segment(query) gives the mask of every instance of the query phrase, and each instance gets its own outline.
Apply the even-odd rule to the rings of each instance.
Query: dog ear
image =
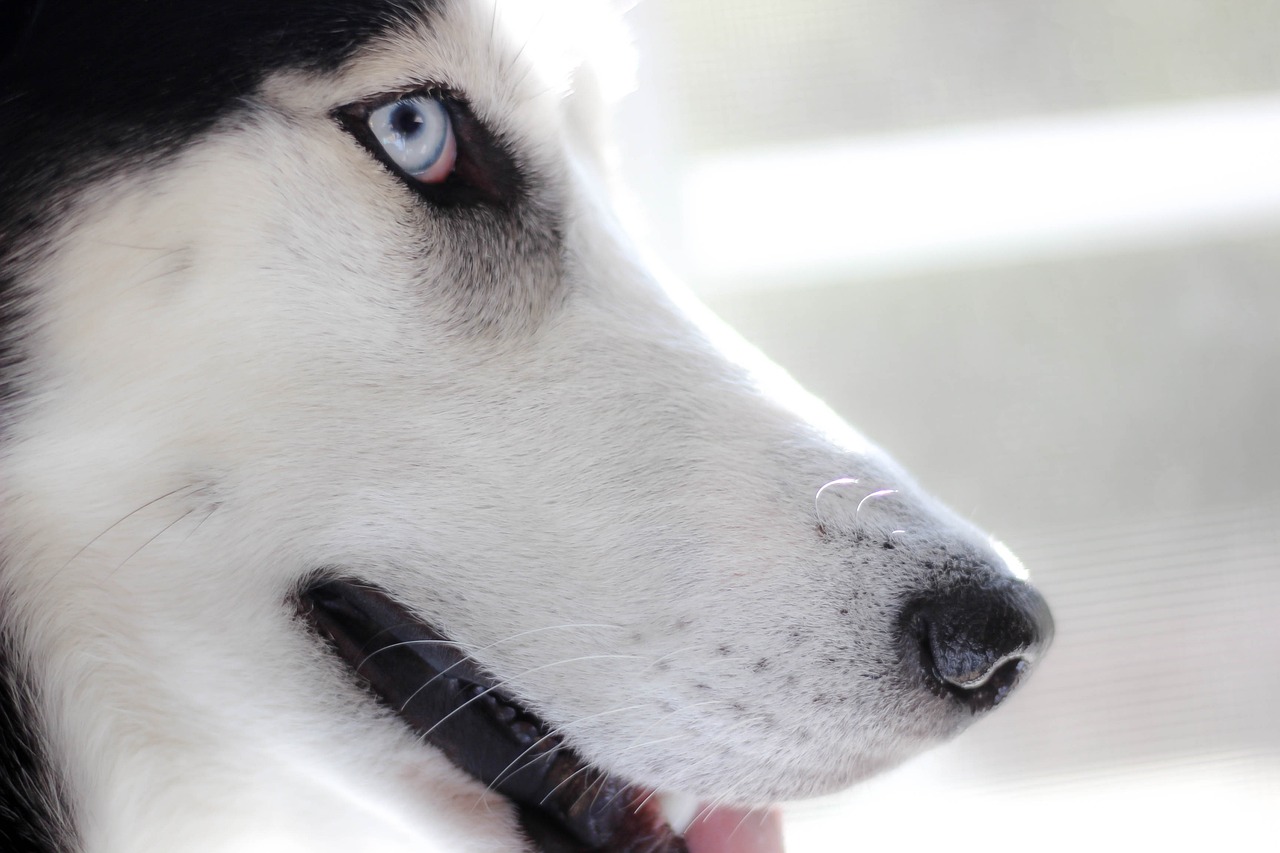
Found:
[[[19,49],[34,27],[35,21],[45,0],[0,0],[0,72],[5,71],[10,63],[19,53]]]

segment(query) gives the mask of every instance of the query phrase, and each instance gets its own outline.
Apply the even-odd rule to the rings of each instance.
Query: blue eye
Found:
[[[457,147],[450,113],[440,101],[427,95],[415,95],[378,107],[368,115],[368,125],[371,132],[390,160],[419,182],[432,184],[444,182],[453,171],[457,161]]]

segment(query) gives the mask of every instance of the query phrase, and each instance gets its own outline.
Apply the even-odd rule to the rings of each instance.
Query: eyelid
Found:
[[[528,189],[527,181],[512,152],[514,146],[503,136],[496,133],[475,115],[465,95],[444,85],[428,85],[413,90],[384,93],[332,109],[331,116],[382,164],[435,208],[474,207],[482,206],[509,209],[524,198]],[[455,168],[446,180],[436,183],[421,183],[406,172],[390,158],[369,129],[368,118],[374,109],[399,101],[420,96],[430,97],[442,105],[450,117],[457,149]]]
[[[394,103],[419,97],[429,98],[442,104],[453,120],[457,121],[464,102],[450,89],[433,84],[405,91],[387,92],[370,96],[332,109],[331,114],[345,124],[353,120],[367,121],[375,110]]]

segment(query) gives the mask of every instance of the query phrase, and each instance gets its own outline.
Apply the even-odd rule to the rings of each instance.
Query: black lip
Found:
[[[377,588],[347,580],[327,580],[304,589],[299,596],[299,612],[382,701],[426,741],[483,784],[509,798],[518,808],[524,830],[547,853],[688,853],[685,844],[661,818],[646,792],[613,778],[582,761],[547,725],[498,690],[498,682],[451,642]]]

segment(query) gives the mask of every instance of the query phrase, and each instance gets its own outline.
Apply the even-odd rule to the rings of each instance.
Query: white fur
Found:
[[[88,851],[514,851],[522,848],[506,802],[483,791],[378,709],[292,619],[284,597],[309,571],[333,565],[390,590],[459,642],[592,760],[639,784],[709,799],[753,804],[838,789],[951,733],[950,716],[899,672],[891,618],[902,595],[929,582],[925,562],[945,549],[999,563],[986,538],[927,499],[900,471],[672,286],[655,282],[611,214],[588,106],[522,37],[492,39],[489,3],[450,3],[442,26],[376,41],[335,75],[280,73],[250,99],[253,105],[165,164],[108,180],[86,195],[26,282],[36,291],[24,404],[0,464],[10,607],[23,632]],[[459,294],[454,254],[422,251],[460,240],[328,117],[335,106],[428,81],[459,88],[541,177],[537,203],[564,218],[562,257],[513,261],[500,293]]]

